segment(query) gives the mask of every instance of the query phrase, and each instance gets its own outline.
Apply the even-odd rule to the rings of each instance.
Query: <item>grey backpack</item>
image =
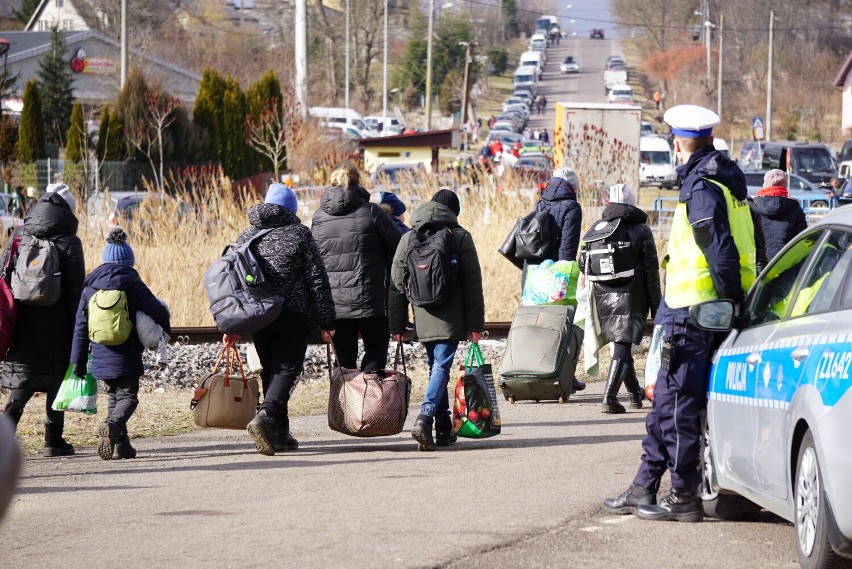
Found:
[[[219,330],[228,334],[246,334],[253,333],[272,324],[279,316],[282,310],[284,299],[274,291],[267,281],[260,265],[249,247],[252,243],[273,230],[268,229],[260,231],[241,245],[231,244],[226,248],[221,257],[214,262],[205,274],[205,288],[215,322]]]
[[[52,241],[38,238],[28,235],[24,235],[19,246],[14,270],[11,281],[11,287],[14,298],[24,304],[39,306],[49,306],[58,302],[62,292],[61,281],[61,263],[59,250]]]

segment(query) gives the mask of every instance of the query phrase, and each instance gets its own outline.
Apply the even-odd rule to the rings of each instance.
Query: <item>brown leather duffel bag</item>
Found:
[[[259,397],[259,387],[256,379],[245,376],[239,354],[235,344],[228,344],[223,348],[211,373],[203,378],[196,389],[190,405],[196,425],[203,428],[244,429],[257,413]],[[225,361],[224,372],[219,371],[224,356]],[[233,373],[238,370],[239,374]]]

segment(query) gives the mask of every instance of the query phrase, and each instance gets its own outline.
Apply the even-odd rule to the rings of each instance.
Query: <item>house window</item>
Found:
[[[38,22],[38,27],[39,31],[47,31],[48,28],[47,23],[47,22],[42,20]]]
[[[72,24],[72,23],[71,19],[64,19],[62,23],[62,29],[67,30],[71,30]]]

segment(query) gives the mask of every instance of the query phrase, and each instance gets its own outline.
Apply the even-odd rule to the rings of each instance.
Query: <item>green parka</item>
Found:
[[[413,229],[417,230],[429,221],[450,227],[455,239],[459,262],[457,288],[453,295],[441,306],[429,309],[414,307],[415,339],[421,342],[444,340],[466,340],[468,332],[483,332],[485,312],[481,269],[472,236],[458,224],[457,218],[447,206],[429,200],[415,210],[411,219]],[[392,282],[389,306],[390,329],[392,334],[404,333],[409,304],[404,292],[403,279],[407,248],[412,231],[402,236],[394,256],[391,275]]]

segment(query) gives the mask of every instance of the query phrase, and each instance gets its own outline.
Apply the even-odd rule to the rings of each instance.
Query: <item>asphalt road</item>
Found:
[[[493,439],[463,442],[435,453],[420,453],[407,431],[396,437],[362,440],[330,432],[324,416],[293,419],[292,430],[303,446],[296,452],[270,457],[258,455],[245,432],[208,430],[178,436],[136,440],[139,459],[103,462],[91,447],[68,459],[27,458],[18,496],[0,530],[0,566],[27,569],[82,567],[300,567],[388,568],[393,567],[606,568],[617,567],[796,568],[793,526],[767,513],[749,522],[706,521],[700,524],[648,522],[629,516],[608,516],[599,509],[602,498],[621,492],[630,482],[638,464],[646,409],[615,417],[599,413],[602,384],[596,382],[565,405],[525,403],[500,406],[505,431]],[[618,47],[610,41],[570,40],[551,50],[542,90],[552,104],[559,100],[603,100],[602,61]],[[576,76],[559,76],[558,64],[569,51],[578,57],[583,72]],[[409,417],[409,428],[418,410],[413,404]]]

